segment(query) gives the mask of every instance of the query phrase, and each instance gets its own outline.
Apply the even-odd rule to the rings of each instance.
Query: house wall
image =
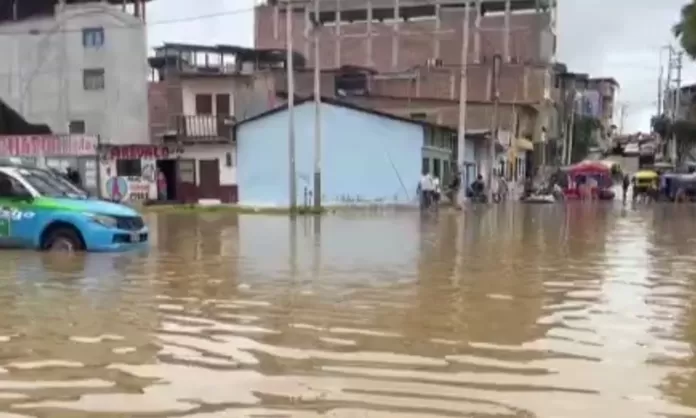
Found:
[[[179,158],[184,159],[190,158],[198,160],[212,160],[217,159],[219,164],[220,176],[220,182],[221,186],[236,186],[237,182],[237,163],[236,146],[232,144],[224,145],[195,145],[183,147]],[[232,165],[227,166],[226,153],[230,153]],[[200,187],[200,175],[196,174],[196,185]]]
[[[213,108],[212,114],[215,115],[218,113],[215,95],[222,94],[229,94],[229,107],[231,116],[235,115],[235,110],[236,82],[228,77],[218,77],[214,78],[205,78],[187,79],[182,82],[182,93],[183,115],[196,115],[196,104],[195,99],[197,94],[209,94],[213,96],[212,102]]]
[[[342,99],[359,106],[369,108],[404,117],[411,117],[416,114],[425,114],[427,121],[448,126],[454,128],[458,128],[459,108],[457,101],[418,99],[400,99],[381,97],[367,97],[354,97]],[[530,105],[520,105],[514,106],[510,103],[500,103],[498,111],[498,120],[501,128],[509,129],[514,125],[515,115],[519,123],[519,136],[529,136],[534,142],[539,139],[536,127],[539,119],[539,113]],[[466,124],[468,130],[486,130],[491,128],[493,105],[489,103],[467,103]]]
[[[47,123],[54,132],[67,133],[70,121],[84,121],[87,134],[101,135],[103,143],[122,144],[148,143],[149,139],[148,129],[147,80],[148,71],[145,26],[141,20],[105,3],[66,5],[53,17],[28,19],[24,21],[2,23],[2,32],[16,34],[0,37],[0,73],[3,79],[0,85],[0,97],[32,123]],[[104,90],[85,90],[83,86],[83,69],[105,69]],[[83,44],[83,28],[103,27],[105,40],[102,46],[86,48]]]
[[[132,202],[157,199],[156,164],[158,159],[174,159],[178,160],[191,159],[196,161],[195,185],[200,188],[201,182],[198,160],[218,160],[219,168],[220,194],[220,200],[226,202],[234,200],[232,196],[236,197],[236,150],[233,144],[222,145],[214,144],[205,144],[177,147],[156,146],[140,147],[120,147],[120,149],[130,150],[130,154],[118,156],[110,149],[105,152],[100,160],[100,185],[102,196],[111,199],[109,180],[118,177],[122,177],[127,185],[127,192],[123,200]],[[141,176],[118,176],[116,162],[121,156],[125,159],[135,158],[141,160]],[[227,165],[226,153],[230,153],[231,165]],[[143,154],[142,150],[150,151]]]
[[[397,204],[415,201],[415,190],[420,173],[424,132],[422,126],[324,103],[321,110],[322,132],[323,203],[328,206],[367,203]],[[288,116],[287,111],[282,111],[240,126],[238,133],[238,179],[240,204],[258,206],[289,206],[289,197],[287,138]],[[305,103],[295,108],[296,145],[297,201],[301,205],[305,199],[305,191],[311,191],[313,186],[314,126],[314,107],[312,103]]]

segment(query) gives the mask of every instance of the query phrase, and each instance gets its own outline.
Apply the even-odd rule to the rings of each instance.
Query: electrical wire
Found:
[[[254,8],[247,8],[223,11],[220,12],[180,18],[133,24],[117,25],[105,26],[104,30],[129,30],[142,29],[144,25],[146,27],[192,22],[203,20],[218,18],[253,12]],[[34,35],[47,32],[54,33],[81,33],[83,29],[59,29],[55,30],[27,29],[23,29],[19,30],[8,30],[0,31],[0,36],[14,36],[24,34],[29,34]],[[24,21],[21,20],[14,22],[15,21],[3,22],[11,24],[37,22],[36,20],[30,20]],[[75,16],[94,14],[102,14],[104,10],[80,13]]]

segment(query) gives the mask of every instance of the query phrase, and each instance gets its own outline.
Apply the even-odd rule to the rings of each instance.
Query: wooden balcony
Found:
[[[234,127],[236,120],[233,116],[223,115],[175,115],[170,118],[169,129],[165,136],[165,140],[172,140],[185,143],[207,143],[228,142],[233,141],[234,131]]]

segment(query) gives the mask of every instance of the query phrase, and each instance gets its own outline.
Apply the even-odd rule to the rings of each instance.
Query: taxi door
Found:
[[[0,246],[6,248],[23,248],[33,246],[38,227],[37,223],[36,214],[28,197],[30,195],[28,190],[20,180],[4,172],[0,172],[0,182],[8,180],[13,187],[9,190],[3,190],[0,187]]]

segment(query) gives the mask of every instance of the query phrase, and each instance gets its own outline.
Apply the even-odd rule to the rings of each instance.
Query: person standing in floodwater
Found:
[[[458,169],[455,168],[452,174],[452,178],[448,188],[447,193],[448,198],[452,204],[457,204],[457,198],[461,185],[461,175]]]
[[[167,181],[165,176],[162,171],[158,170],[157,175],[158,200],[163,201],[164,201],[168,200],[167,185]]]
[[[433,197],[434,189],[434,183],[433,178],[429,172],[425,171],[422,176],[419,183],[419,188],[421,200],[421,209],[428,209],[431,205]]]
[[[623,203],[626,203],[627,199],[627,194],[631,183],[630,176],[627,174],[623,176],[622,189]]]

